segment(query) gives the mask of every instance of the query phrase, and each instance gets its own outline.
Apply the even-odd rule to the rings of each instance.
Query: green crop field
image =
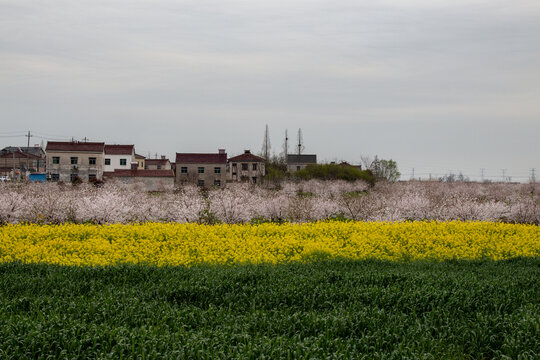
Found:
[[[96,267],[65,267],[49,265],[0,264],[0,359],[78,359],[159,358],[202,359],[230,358],[307,359],[337,358],[396,359],[410,358],[433,359],[540,359],[540,259],[517,259],[508,261],[395,263],[376,261],[341,262],[317,262],[309,264],[161,268],[146,266]]]

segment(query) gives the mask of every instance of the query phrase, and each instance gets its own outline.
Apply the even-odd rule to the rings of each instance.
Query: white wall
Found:
[[[120,169],[127,170],[131,169],[131,162],[135,162],[135,156],[131,155],[117,155],[105,154],[104,159],[110,159],[111,161],[110,165],[104,165],[104,171],[108,172],[112,172],[116,169]],[[120,159],[126,159],[126,165],[120,165]]]

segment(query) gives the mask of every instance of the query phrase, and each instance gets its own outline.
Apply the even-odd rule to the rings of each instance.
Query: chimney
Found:
[[[244,154],[251,154],[250,150],[244,150]]]
[[[161,155],[161,159],[164,160],[166,159],[166,156],[165,155]]]
[[[218,149],[219,154],[225,154],[225,149]]]

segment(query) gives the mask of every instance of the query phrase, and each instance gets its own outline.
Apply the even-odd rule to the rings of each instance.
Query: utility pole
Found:
[[[265,133],[263,141],[262,152],[264,158],[268,161],[269,159],[269,151],[271,147],[269,135],[269,129],[268,124],[266,124]]]
[[[502,174],[503,182],[506,182],[506,178],[505,173],[506,173],[506,169],[502,169]]]
[[[536,179],[535,178],[535,168],[532,168],[531,171],[531,181],[534,185]]]
[[[415,168],[412,168],[412,174],[411,179],[413,179],[414,181],[415,175]]]
[[[285,160],[285,164],[288,169],[288,134],[287,128],[285,131],[285,136],[283,148],[284,156]]]
[[[484,182],[484,170],[486,169],[482,168],[481,169],[481,182]]]
[[[29,130],[27,135],[25,135],[27,138],[27,149],[25,153],[24,151],[26,158],[26,167],[27,173],[29,170],[29,154],[30,142],[30,138],[33,136]]]

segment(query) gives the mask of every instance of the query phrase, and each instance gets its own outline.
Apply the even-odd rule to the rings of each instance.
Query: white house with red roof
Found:
[[[134,145],[112,145],[106,144],[104,148],[104,172],[111,172],[115,170],[131,170],[131,164],[138,161],[136,160]]]
[[[224,187],[226,183],[227,155],[224,149],[219,149],[217,153],[176,153],[176,161],[175,165],[176,171],[176,182],[178,185],[190,182],[202,187]]]

